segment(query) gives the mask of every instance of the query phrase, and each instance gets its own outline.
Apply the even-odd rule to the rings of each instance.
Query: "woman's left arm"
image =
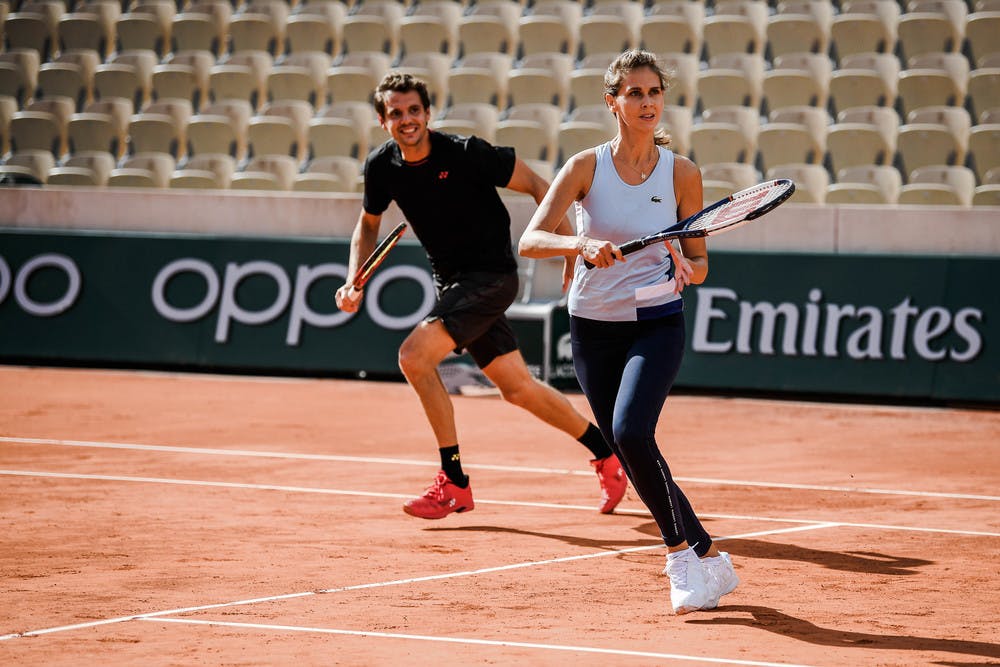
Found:
[[[680,240],[681,252],[677,252],[670,241],[665,242],[676,268],[675,277],[678,292],[682,291],[687,284],[703,284],[708,272],[708,259],[707,246],[704,238],[689,238]],[[674,162],[674,188],[678,209],[678,220],[682,220],[698,212],[704,208],[702,179],[700,170],[694,162],[682,156],[676,155]]]

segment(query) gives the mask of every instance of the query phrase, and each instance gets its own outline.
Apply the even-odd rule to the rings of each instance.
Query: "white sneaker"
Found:
[[[679,615],[705,608],[710,603],[712,599],[709,587],[709,576],[693,549],[689,548],[684,550],[667,554],[666,566],[664,572],[669,576],[671,588],[671,601],[675,614]]]
[[[706,574],[707,582],[710,593],[709,605],[704,608],[709,609],[716,608],[721,597],[735,590],[739,583],[739,579],[734,570],[729,554],[721,551],[719,556],[705,558],[701,561]]]

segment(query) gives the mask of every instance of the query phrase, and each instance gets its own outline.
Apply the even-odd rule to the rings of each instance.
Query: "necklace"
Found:
[[[646,173],[645,167],[650,166],[651,162],[653,166],[655,166],[656,158],[656,153],[649,154],[643,161],[644,166],[641,170],[638,166],[632,164],[625,160],[623,156],[618,155],[614,156],[618,159],[619,163],[629,168],[639,175],[641,180],[645,181],[649,174]]]

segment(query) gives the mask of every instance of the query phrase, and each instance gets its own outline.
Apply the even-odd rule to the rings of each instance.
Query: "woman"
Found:
[[[568,300],[575,370],[602,432],[618,456],[632,484],[655,518],[668,550],[665,572],[670,577],[672,606],[676,614],[716,607],[721,596],[732,591],[739,583],[727,553],[719,552],[674,480],[653,436],[659,415],[681,363],[685,340],[682,291],[686,285],[703,283],[709,270],[704,239],[683,239],[680,254],[669,243],[657,244],[625,257],[616,245],[663,229],[703,208],[702,176],[695,163],[666,149],[670,139],[659,127],[668,80],[652,53],[633,49],[618,56],[605,75],[605,103],[617,119],[618,133],[608,142],[575,155],[562,167],[519,242],[520,255],[535,258],[562,256],[577,258]],[[558,234],[557,228],[570,205],[575,203],[578,236]],[[592,271],[585,267],[584,260],[596,265]]]

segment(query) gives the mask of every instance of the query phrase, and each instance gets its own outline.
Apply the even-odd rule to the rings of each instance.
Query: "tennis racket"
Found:
[[[788,179],[775,179],[732,194],[718,201],[695,214],[660,232],[629,241],[618,247],[624,256],[653,244],[671,239],[693,238],[710,236],[736,228],[762,216],[786,201],[793,193],[795,189],[794,181]],[[594,264],[584,261],[587,269],[593,268]]]
[[[402,222],[391,231],[376,247],[372,253],[365,261],[357,271],[352,282],[354,289],[360,291],[370,279],[375,271],[384,260],[393,247],[396,245],[407,229],[407,222]]]

